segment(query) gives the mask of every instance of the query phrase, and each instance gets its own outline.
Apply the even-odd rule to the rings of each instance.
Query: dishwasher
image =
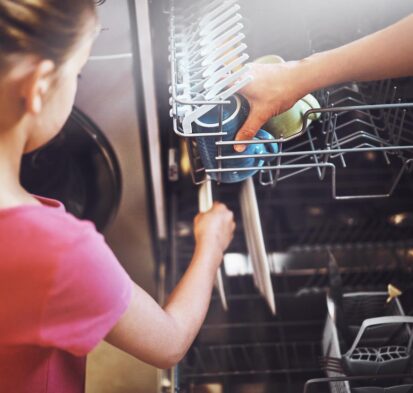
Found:
[[[232,143],[225,140],[224,111],[232,96],[248,83],[248,63],[262,56],[277,55],[286,60],[294,60],[344,44],[378,30],[413,12],[412,0],[385,1],[299,0],[181,0],[149,1],[129,0],[133,34],[136,87],[149,188],[154,244],[158,264],[159,302],[163,301],[188,266],[193,250],[192,221],[197,212],[205,210],[215,199],[224,202],[234,211],[237,223],[236,233],[219,272],[207,317],[196,339],[185,357],[174,369],[160,372],[159,392],[211,392],[356,393],[413,392],[412,354],[413,286],[413,77],[359,83],[351,82],[312,92],[321,106],[305,112],[301,130],[292,137],[281,135],[275,140],[278,150],[259,155],[250,168],[239,164],[226,147]],[[218,112],[218,128],[211,132],[199,131],[194,124],[212,108]],[[215,150],[213,164],[205,165],[202,155],[203,143],[212,138]],[[256,175],[236,184],[221,182],[228,173],[238,173],[254,171]]]

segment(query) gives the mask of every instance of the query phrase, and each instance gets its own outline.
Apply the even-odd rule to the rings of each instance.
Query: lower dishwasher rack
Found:
[[[413,278],[413,234],[409,228],[403,228],[403,237],[399,234],[389,235],[391,229],[402,231],[402,228],[392,228],[387,215],[396,213],[388,205],[408,211],[413,209],[413,205],[408,198],[404,199],[403,189],[410,191],[410,178],[400,187],[402,195],[396,204],[392,198],[386,202],[377,201],[382,217],[374,215],[364,220],[359,219],[347,228],[344,220],[336,222],[343,228],[316,233],[313,229],[327,225],[327,221],[320,218],[320,222],[307,221],[304,214],[301,219],[302,227],[298,230],[293,225],[291,231],[279,234],[274,228],[274,223],[283,212],[278,208],[285,201],[279,194],[281,189],[258,188],[257,192],[271,267],[271,274],[277,306],[277,315],[273,316],[254,286],[252,275],[245,269],[241,272],[225,274],[225,285],[228,303],[228,311],[223,311],[218,294],[214,292],[206,320],[199,334],[184,360],[174,369],[173,392],[223,392],[227,393],[250,392],[303,392],[303,388],[329,392],[332,388],[322,368],[322,337],[327,308],[325,295],[329,285],[328,268],[328,256],[331,251],[338,261],[344,291],[384,291],[390,282],[406,289]],[[167,275],[172,288],[184,271],[190,259],[193,247],[191,220],[196,213],[195,194],[185,184],[174,191],[170,197],[171,227],[170,269]],[[238,218],[239,206],[231,197],[237,191],[230,187],[217,186],[214,191],[218,199],[228,204]],[[245,256],[246,250],[242,224],[237,222],[237,231],[229,252]],[[330,200],[319,193],[319,198],[314,198],[314,202],[323,201],[323,208],[333,214],[332,206],[338,206],[337,211],[342,211],[347,202]],[[413,312],[413,301],[403,299],[406,313]],[[294,205],[294,198],[290,198],[286,214],[301,204]],[[298,185],[292,178],[290,187],[305,187],[307,183],[302,180]],[[308,387],[306,383],[315,379],[323,382]],[[359,218],[359,213],[352,211]]]

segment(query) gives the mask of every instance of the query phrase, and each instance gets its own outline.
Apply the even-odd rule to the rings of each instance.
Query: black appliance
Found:
[[[100,129],[83,113],[75,107],[63,128],[56,137],[43,147],[24,156],[22,161],[21,174],[22,185],[33,194],[57,199],[63,203],[67,211],[82,219],[91,220],[95,225],[100,232],[114,219],[120,201],[122,185],[120,167],[113,149],[108,140]]]
[[[274,316],[256,288],[247,256],[246,234],[251,230],[241,221],[240,184],[213,184],[214,198],[228,204],[237,217],[237,232],[228,253],[241,261],[236,271],[228,269],[224,281],[228,310],[224,311],[218,290],[214,294],[205,323],[184,360],[161,378],[160,391],[185,392],[345,392],[363,388],[366,377],[338,376],[336,381],[326,377],[322,342],[328,310],[326,298],[330,285],[328,268],[332,254],[337,262],[342,292],[384,291],[391,282],[401,288],[409,286],[413,278],[413,227],[411,217],[413,213],[412,151],[413,143],[412,77],[397,80],[362,83],[349,83],[314,92],[323,108],[320,122],[314,122],[292,141],[280,141],[281,154],[274,156],[274,163],[255,176],[255,186],[277,310]],[[199,211],[194,181],[201,183],[206,178],[192,138],[187,135],[182,121],[186,114],[178,108],[187,105],[194,111],[201,106],[205,96],[178,97],[176,70],[179,60],[174,64],[175,39],[181,33],[196,34],[202,12],[209,13],[223,6],[212,18],[218,18],[236,3],[241,6],[230,15],[243,14],[244,33],[250,59],[269,54],[281,55],[286,60],[298,59],[351,41],[388,25],[413,11],[411,1],[311,1],[196,1],[129,1],[135,36],[134,53],[138,96],[145,100],[138,113],[145,113],[141,126],[146,127],[147,167],[153,210],[159,265],[160,301],[164,298],[164,285],[170,290],[185,270],[194,246],[191,234],[193,216]],[[413,379],[408,376],[379,376],[368,380],[376,390],[409,391]],[[413,299],[405,297],[400,300],[406,314],[413,312]],[[192,165],[192,177],[187,173],[181,161],[187,154]],[[157,208],[164,195],[165,216]],[[155,130],[150,120],[155,115],[160,126]],[[180,143],[177,134],[187,138],[187,145]],[[165,194],[157,192],[166,188]]]

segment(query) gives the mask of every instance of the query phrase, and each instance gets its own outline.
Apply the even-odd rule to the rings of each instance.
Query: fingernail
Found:
[[[242,153],[245,149],[245,145],[234,145],[234,150],[237,152]]]

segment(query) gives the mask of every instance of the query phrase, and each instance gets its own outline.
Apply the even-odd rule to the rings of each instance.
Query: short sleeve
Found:
[[[131,299],[133,288],[133,282],[122,267],[102,236],[95,229],[91,223],[84,223],[78,236],[72,241],[60,250],[54,277],[45,301],[40,328],[41,345],[54,347],[64,350],[78,356],[84,356],[94,348],[110,331],[126,310]]]

